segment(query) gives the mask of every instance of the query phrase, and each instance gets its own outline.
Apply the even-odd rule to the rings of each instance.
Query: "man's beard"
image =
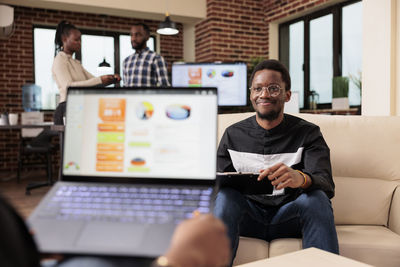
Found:
[[[132,43],[132,48],[135,50],[139,50],[139,51],[143,49],[144,47],[145,49],[145,46],[146,42],[142,42],[142,43],[137,44],[136,49]]]
[[[265,114],[263,114],[258,111],[256,111],[257,114],[259,118],[264,120],[271,121],[276,120],[279,116],[279,115],[281,112],[281,107],[278,111],[273,110]]]

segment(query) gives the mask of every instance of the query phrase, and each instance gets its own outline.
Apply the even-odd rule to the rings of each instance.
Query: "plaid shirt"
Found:
[[[124,60],[123,65],[123,78],[124,86],[170,86],[168,79],[168,74],[165,61],[164,61],[163,57],[152,51],[147,47],[139,53],[135,53],[129,56]]]

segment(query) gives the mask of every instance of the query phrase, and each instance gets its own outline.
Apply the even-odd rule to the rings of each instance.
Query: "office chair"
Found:
[[[29,195],[30,194],[30,190],[44,186],[51,185],[53,184],[52,171],[53,168],[52,163],[52,155],[56,148],[52,143],[53,138],[60,134],[56,131],[45,128],[40,134],[33,138],[28,140],[22,138],[20,148],[18,159],[18,165],[17,180],[19,183],[20,179],[21,171],[24,166],[39,166],[46,167],[47,181],[45,182],[37,182],[28,184],[26,188],[26,194]]]

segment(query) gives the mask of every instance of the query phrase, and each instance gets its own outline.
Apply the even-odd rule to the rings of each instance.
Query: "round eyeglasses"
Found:
[[[281,91],[281,87],[277,84],[271,84],[271,85],[260,87],[250,87],[249,90],[255,94],[258,95],[263,94],[261,93],[265,90],[269,92],[270,97],[276,97],[280,95]]]

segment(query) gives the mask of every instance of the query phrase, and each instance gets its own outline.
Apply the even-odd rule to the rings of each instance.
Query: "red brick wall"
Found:
[[[272,21],[284,18],[290,15],[295,15],[296,13],[303,12],[306,10],[334,1],[332,0],[264,0],[265,22],[268,23]]]
[[[207,0],[207,18],[196,25],[196,44],[196,61],[202,62],[209,61],[249,61],[250,58],[260,56],[267,57],[268,47],[268,37],[266,34],[266,25],[264,21],[263,0]]]
[[[207,0],[207,18],[196,25],[196,61],[232,61],[239,60],[249,62],[250,58],[261,57],[269,58],[269,51],[268,42],[269,30],[268,23],[303,11],[326,3],[333,2],[333,0]]]
[[[71,22],[81,29],[92,29],[124,32],[129,33],[131,23],[139,21],[146,22],[154,33],[160,21],[142,20],[130,18],[82,13],[21,7],[14,7],[14,14],[16,29],[15,33],[8,39],[0,39],[0,112],[7,111],[21,113],[22,109],[21,89],[23,84],[34,81],[33,50],[33,24],[56,26],[60,21],[65,19]],[[0,180],[2,173],[12,172],[16,171],[18,143],[18,130],[8,131],[0,130]],[[160,37],[160,53],[166,60],[170,69],[172,62],[183,59],[183,38],[182,34],[172,36],[164,36]],[[47,120],[51,120],[51,112],[46,116]],[[182,32],[182,25],[178,24],[178,26]]]

